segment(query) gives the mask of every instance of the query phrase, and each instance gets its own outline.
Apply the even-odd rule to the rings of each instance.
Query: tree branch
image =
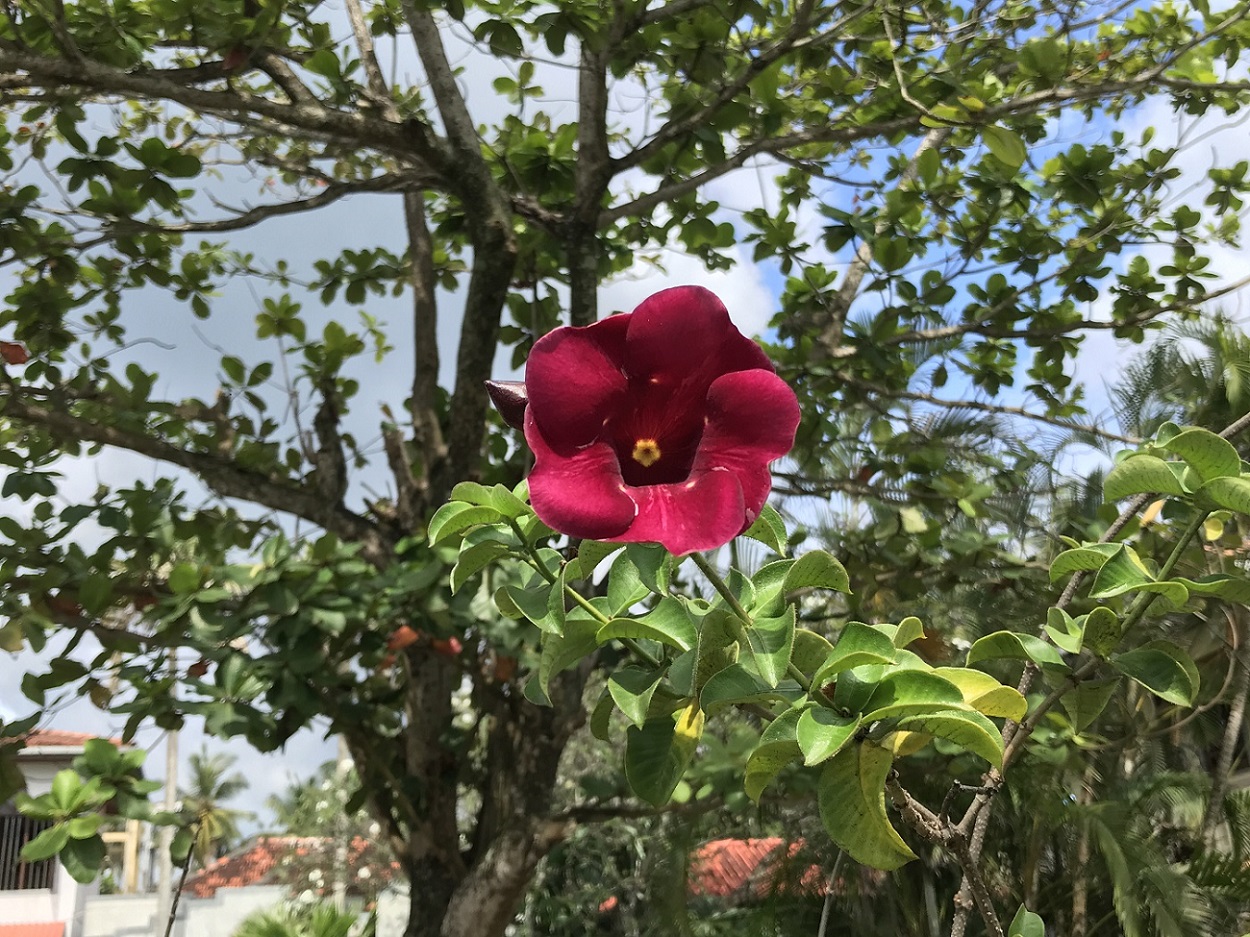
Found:
[[[415,442],[421,453],[422,462],[419,486],[422,491],[428,491],[432,469],[446,457],[446,448],[437,407],[438,379],[440,364],[437,330],[436,272],[434,268],[433,245],[426,221],[424,195],[419,191],[407,190],[404,195],[405,224],[407,229],[411,270],[410,281],[413,292],[414,372],[412,390],[411,413]]]
[[[6,87],[61,89],[68,87],[82,88],[94,94],[119,94],[144,100],[172,101],[201,113],[214,115],[232,123],[249,125],[263,123],[263,131],[274,134],[277,125],[300,131],[310,137],[329,140],[352,147],[368,146],[407,161],[418,159],[445,181],[451,161],[429,128],[414,120],[394,122],[360,110],[340,111],[316,101],[277,102],[259,95],[233,89],[213,90],[184,85],[153,72],[128,71],[89,60],[76,62],[0,46],[0,72],[9,74]]]
[[[136,229],[169,234],[198,233],[216,233],[246,229],[270,218],[310,211],[320,208],[353,194],[391,192],[413,185],[414,179],[411,175],[385,174],[357,182],[330,183],[321,192],[307,198],[243,210],[233,217],[212,221],[163,224],[128,219],[108,223],[109,230],[128,233]]]
[[[846,271],[841,285],[831,301],[825,303],[830,316],[817,341],[818,346],[830,354],[836,351],[841,343],[847,314],[859,291],[863,279],[869,268],[873,258],[873,245],[865,241],[860,243],[855,256]],[[951,129],[946,127],[931,128],[922,139],[899,178],[895,188],[900,189],[915,182],[919,172],[919,162],[924,153],[941,146],[951,133]],[[881,236],[891,223],[889,218],[884,214],[878,218],[874,227],[874,238]]]
[[[116,447],[190,470],[219,495],[248,501],[308,520],[346,540],[361,542],[363,556],[376,565],[385,566],[393,552],[393,545],[375,524],[336,502],[327,502],[320,493],[298,482],[244,468],[219,453],[189,451],[143,433],[129,431],[103,421],[77,417],[66,408],[55,409],[24,399],[23,388],[9,387],[0,392],[0,417],[43,427],[54,436],[72,442],[87,442]]]
[[[394,103],[376,57],[373,41],[360,4],[360,0],[346,0],[346,7],[362,65],[366,76],[369,98],[392,113],[387,116],[393,116]]]
[[[440,501],[455,482],[470,477],[482,445],[486,414],[489,404],[484,382],[489,378],[497,345],[502,311],[507,299],[517,255],[511,200],[499,187],[482,152],[481,142],[447,58],[433,14],[417,7],[415,0],[403,0],[402,6],[448,136],[448,145],[457,166],[449,180],[453,192],[464,206],[474,255],[460,336],[455,387],[450,406],[447,456],[431,483],[431,500]]]

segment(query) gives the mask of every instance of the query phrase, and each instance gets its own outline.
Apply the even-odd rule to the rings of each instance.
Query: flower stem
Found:
[[[742,625],[749,629],[753,624],[752,618],[718,572],[701,553],[695,552],[690,554],[693,561],[723,599]],[[787,674],[799,684],[805,691],[810,692],[811,686],[810,680],[791,661],[787,661]],[[739,640],[749,645],[745,631],[740,627]]]
[[[527,541],[515,521],[511,520],[509,524],[518,538],[525,547],[534,567],[547,582],[553,585],[557,584],[557,579],[546,567],[534,546]],[[611,620],[587,599],[566,583],[563,586],[563,592],[601,624],[606,624]],[[659,667],[662,661],[656,657],[631,638],[618,638],[617,640],[635,656],[653,667]]]
[[[1173,549],[1161,567],[1156,578],[1160,581],[1166,580],[1178,564],[1192,539],[1197,533],[1209,515],[1210,511],[1198,511],[1182,531]],[[1124,635],[1143,618],[1146,612],[1157,597],[1158,593],[1142,593],[1131,609],[1127,611],[1120,631]]]

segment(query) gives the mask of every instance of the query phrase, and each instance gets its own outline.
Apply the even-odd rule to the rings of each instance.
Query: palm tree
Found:
[[[324,902],[302,907],[288,904],[272,909],[256,912],[244,920],[231,937],[349,937],[372,937],[375,929],[373,917],[369,917],[358,926],[358,915],[353,912],[338,911],[331,904]]]
[[[1217,314],[1213,317],[1175,326],[1130,364],[1113,390],[1113,406],[1124,431],[1147,438],[1164,422],[1169,420],[1201,426],[1217,431],[1250,411],[1250,337],[1225,315]]]
[[[213,859],[221,855],[240,838],[238,822],[252,818],[255,814],[225,806],[225,802],[235,797],[249,786],[246,779],[240,772],[228,773],[237,759],[232,755],[222,753],[210,754],[205,746],[200,753],[191,755],[189,760],[190,780],[188,788],[179,792],[184,810],[193,816],[193,854],[200,865],[205,866]]]

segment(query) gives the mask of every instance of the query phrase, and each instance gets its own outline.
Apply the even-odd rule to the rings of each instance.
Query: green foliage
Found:
[[[1115,826],[1098,809],[1135,776],[1122,765],[1179,767],[1150,740],[1189,730],[1204,769],[1237,672],[1213,623],[1250,598],[1240,559],[1250,498],[1241,442],[1214,435],[1247,412],[1246,336],[1209,312],[1218,249],[1238,245],[1250,176],[1237,148],[1218,147],[1195,182],[1187,153],[1138,119],[1149,105],[1192,120],[1244,108],[1245,9],[1168,5],[933,4],[898,10],[843,3],[402,3],[74,2],[9,4],[0,25],[0,70],[8,77],[0,127],[0,248],[7,270],[0,328],[29,357],[0,367],[0,493],[14,502],[0,521],[0,647],[45,654],[21,690],[39,712],[74,694],[124,720],[123,734],[202,719],[209,732],[272,750],[311,723],[351,737],[370,809],[419,881],[417,924],[434,934],[462,883],[495,877],[493,844],[550,812],[558,765],[590,682],[595,733],[624,743],[628,780],[656,805],[672,799],[814,793],[831,837],[890,864],[916,854],[872,895],[850,880],[839,897],[859,933],[921,931],[905,910],[958,887],[957,861],[898,822],[887,778],[945,816],[1002,761],[1007,797],[1040,798],[991,829],[1025,870],[986,868],[1021,937],[1072,912],[1033,884],[1050,876],[1068,893],[1079,833],[1104,858],[1091,875],[1089,910],[1132,933],[1193,931],[1197,918],[1172,910],[1223,879],[1181,869],[1190,841],[1134,852],[1163,809],[1153,802]],[[779,282],[768,350],[804,404],[799,444],[777,474],[781,494],[818,497],[819,508],[766,507],[718,573],[696,570],[650,545],[565,544],[528,511],[521,440],[488,414],[481,388],[501,350],[515,368],[551,327],[600,317],[600,285],[676,248],[717,272],[747,258]],[[1086,426],[1073,361],[1094,328],[1131,343],[1158,337],[1116,401],[1124,434],[1149,440],[1087,484],[1063,484],[1027,419],[1105,444],[1105,430]],[[130,758],[94,747],[54,795],[23,803],[55,824],[36,848],[87,876],[100,850],[91,818],[106,804],[141,817],[147,789]],[[71,494],[70,462],[109,446],[168,466],[133,484],[102,471],[96,492]],[[398,359],[379,304],[412,299],[414,361],[395,400],[378,399]],[[179,311],[201,326],[204,373],[172,374],[161,343],[189,341]],[[867,825],[847,819],[822,776],[857,777]],[[1165,504],[1107,537],[1116,502],[1150,494]],[[299,257],[276,226],[283,217],[316,234],[312,257]],[[324,210],[365,204],[379,223],[359,233]],[[0,747],[0,798],[18,787],[12,744]],[[522,887],[510,881],[482,892],[503,903]],[[646,100],[645,121],[616,110]],[[1057,583],[1084,574],[1061,604]]]

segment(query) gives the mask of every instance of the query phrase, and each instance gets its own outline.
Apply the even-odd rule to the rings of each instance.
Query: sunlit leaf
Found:
[[[859,717],[846,717],[822,706],[812,706],[804,710],[798,721],[796,735],[806,765],[815,765],[821,763],[836,754],[852,739],[860,724]]]
[[[892,754],[869,741],[846,747],[827,762],[821,776],[818,801],[822,823],[833,841],[859,863],[887,871],[895,869],[916,857],[891,824],[886,814],[884,786],[893,762]]]
[[[1103,484],[1104,497],[1109,501],[1117,501],[1140,494],[1149,493],[1182,496],[1186,493],[1177,476],[1164,460],[1150,455],[1135,455],[1121,461],[1107,474]]]
[[[1208,430],[1192,427],[1184,430],[1160,445],[1165,449],[1181,457],[1206,483],[1217,478],[1240,476],[1241,471],[1241,461],[1236,449],[1229,441]]]

